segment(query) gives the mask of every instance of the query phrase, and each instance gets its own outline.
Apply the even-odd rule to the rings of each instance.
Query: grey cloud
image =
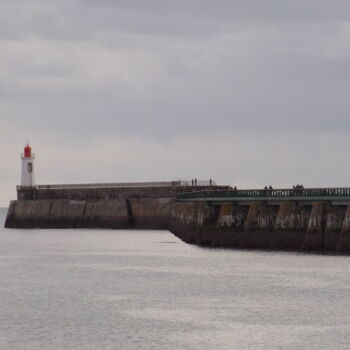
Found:
[[[225,156],[211,157],[219,174],[221,168],[227,174],[236,170],[224,162],[231,155],[245,170],[236,176],[248,184],[260,183],[259,174],[252,175],[255,166],[263,167],[262,159],[269,158],[269,169],[264,169],[264,181],[278,169],[281,177],[292,181],[294,164],[300,171],[311,161],[314,170],[310,172],[320,184],[328,181],[334,174],[328,170],[323,177],[322,155],[317,155],[317,147],[326,154],[324,144],[338,140],[345,141],[350,129],[349,106],[350,38],[350,2],[340,0],[199,1],[185,0],[116,1],[98,0],[13,0],[0,2],[0,145],[16,150],[10,157],[17,157],[18,146],[28,137],[42,147],[49,144],[56,157],[69,156],[71,150],[89,154],[92,162],[107,168],[108,159],[103,160],[104,140],[113,139],[122,150],[112,157],[118,158],[130,145],[129,139],[136,140],[143,158],[147,152],[160,152],[164,149],[176,160],[172,169],[182,174],[193,171],[195,161],[208,177],[211,169],[199,148],[212,149],[225,148]],[[138,169],[136,155],[130,155],[131,161],[125,160],[125,178],[128,168],[146,178],[153,170]],[[60,177],[62,182],[66,172],[43,167],[45,178]],[[332,145],[329,157],[335,167],[340,147]],[[182,145],[194,148],[197,152],[189,153],[187,163],[182,165],[181,157],[186,150]],[[280,135],[289,134],[282,155],[275,151],[283,141]],[[12,160],[8,159],[7,184],[15,172]],[[160,168],[167,157],[165,152],[151,164]],[[1,122],[11,126],[7,140]],[[98,151],[89,153],[89,145],[94,145]],[[101,177],[97,169],[90,176]],[[231,181],[230,174],[220,180]],[[345,178],[337,174],[339,183]],[[285,158],[294,160],[291,166]],[[285,170],[280,171],[278,161]],[[294,149],[299,142],[303,146]],[[171,176],[163,170],[163,176]]]
[[[33,36],[50,38],[56,40],[88,40],[102,33],[114,32],[155,35],[201,36],[228,30],[232,24],[246,22],[253,24],[264,22],[272,23],[282,21],[286,23],[313,22],[347,21],[350,14],[350,5],[348,1],[316,0],[307,0],[303,1],[287,0],[283,1],[275,0],[264,1],[256,0],[221,0],[217,1],[207,0],[151,0],[147,1],[81,0],[20,0],[16,1],[2,1],[0,16],[0,32],[3,37],[18,38],[27,38]]]
[[[125,2],[121,1],[105,0],[96,2],[95,0],[79,0],[85,4],[88,3],[94,6],[133,11],[144,13],[154,13],[163,14],[166,16],[172,13],[184,13],[190,16],[202,16],[216,18],[220,20],[229,19],[239,19],[250,20],[265,19],[269,20],[274,19],[289,19],[298,20],[306,18],[309,19],[347,19],[346,15],[349,14],[350,8],[348,1],[344,0],[337,1],[327,0],[306,0],[302,1],[296,0],[287,0],[283,1],[275,0],[262,1],[256,0],[219,0],[215,1],[209,0],[179,0],[175,1],[169,0],[152,0],[147,2],[139,0],[132,0]]]

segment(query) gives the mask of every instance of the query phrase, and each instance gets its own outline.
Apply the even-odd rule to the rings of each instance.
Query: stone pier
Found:
[[[244,199],[228,201],[220,201],[214,195],[214,200],[197,200],[199,191],[207,188],[175,186],[139,187],[94,188],[40,188],[33,190],[24,189],[19,191],[18,199],[10,203],[5,226],[9,228],[100,228],[123,229],[159,229],[168,230],[186,242],[210,247],[231,247],[239,249],[255,249],[304,251],[350,254],[350,202],[323,200],[290,200]],[[193,201],[179,201],[179,194],[193,191]],[[258,191],[250,191],[254,197]],[[216,191],[223,189],[219,186]]]

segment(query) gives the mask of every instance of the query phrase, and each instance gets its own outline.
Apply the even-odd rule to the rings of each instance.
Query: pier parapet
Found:
[[[336,253],[350,254],[350,206],[348,189],[322,189],[297,193],[287,190],[275,190],[269,198],[268,193],[251,190],[235,193],[227,186],[206,187],[184,186],[172,183],[163,183],[158,186],[152,183],[148,186],[143,183],[124,186],[119,184],[75,185],[46,185],[30,188],[18,187],[18,200],[11,202],[5,225],[10,228],[103,228],[123,229],[128,228],[153,229],[164,229],[169,230],[186,242],[205,246],[304,251],[320,251]]]
[[[220,208],[215,226],[207,223],[197,225],[195,229],[187,224],[191,221],[187,216],[185,221],[182,216],[177,216],[178,221],[175,228],[175,234],[185,240],[199,244],[222,246],[231,246],[239,248],[268,249],[306,251],[317,251],[350,254],[350,188],[301,188],[303,189],[249,190],[237,190],[233,189],[223,190],[208,190],[178,194],[176,205],[180,208],[191,205],[196,209],[201,203],[201,208],[210,207]],[[202,217],[204,212],[211,212],[202,208]]]

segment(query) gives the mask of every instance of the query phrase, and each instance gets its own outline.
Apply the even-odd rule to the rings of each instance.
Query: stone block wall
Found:
[[[335,253],[350,254],[350,206],[344,205],[332,205],[328,202],[300,203],[293,202],[267,203],[257,201],[243,204],[231,203],[220,204],[201,202],[177,202],[174,197],[151,197],[139,198],[134,191],[130,197],[124,195],[117,198],[97,199],[92,194],[86,199],[34,199],[12,201],[9,208],[5,226],[9,228],[101,228],[124,229],[128,228],[149,229],[167,229],[186,242],[205,246],[222,247],[231,247],[247,249],[263,249],[305,251],[322,251]]]
[[[326,202],[318,202],[301,205],[293,202],[283,202],[272,206],[262,202],[253,202],[245,205],[240,205],[228,203],[221,205],[215,227],[208,219],[210,215],[209,205],[204,203],[175,203],[170,230],[178,237],[189,243],[219,247],[231,247],[249,249],[256,249],[328,252],[350,254],[350,206],[340,205],[333,206]]]

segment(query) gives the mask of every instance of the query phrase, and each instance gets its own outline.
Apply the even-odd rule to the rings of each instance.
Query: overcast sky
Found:
[[[15,186],[20,180],[20,152],[28,139],[36,152],[36,175],[38,183],[63,183],[170,180],[176,178],[214,179],[218,183],[236,185],[240,187],[261,187],[269,184],[285,187],[300,183],[306,186],[350,186],[350,0],[67,0],[0,0],[0,139],[1,159],[0,186],[0,206],[6,206],[9,200],[15,198]]]

